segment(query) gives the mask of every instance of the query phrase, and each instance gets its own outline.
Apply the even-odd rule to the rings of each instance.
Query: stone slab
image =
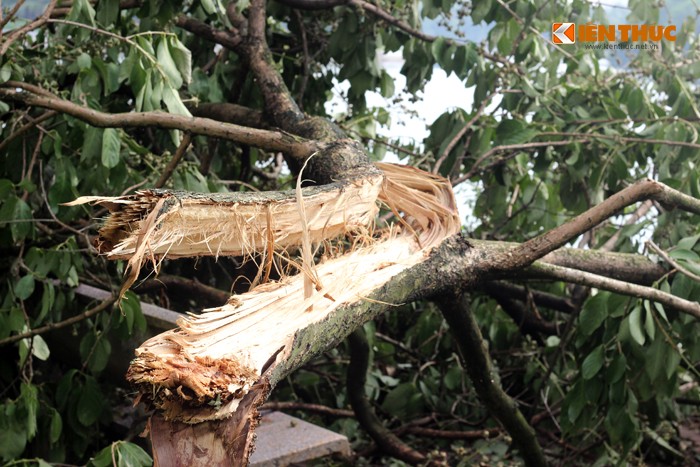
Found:
[[[257,435],[256,448],[250,459],[250,467],[279,467],[310,460],[336,453],[346,456],[350,455],[350,446],[346,437],[329,430],[277,411],[264,413],[260,424],[256,430]]]

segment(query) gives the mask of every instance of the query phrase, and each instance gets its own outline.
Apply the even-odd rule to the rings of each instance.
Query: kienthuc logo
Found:
[[[639,25],[621,24],[615,25],[581,24],[577,26],[575,23],[558,22],[552,24],[552,43],[559,45],[574,44],[578,38],[578,42],[657,42],[662,40],[675,41],[676,25],[667,26],[655,25]]]
[[[553,23],[552,28],[552,40],[554,44],[571,44],[575,43],[575,23]]]

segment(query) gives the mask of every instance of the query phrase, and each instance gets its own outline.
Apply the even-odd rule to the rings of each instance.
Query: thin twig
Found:
[[[693,280],[700,283],[700,277],[682,266],[651,240],[648,240],[645,244],[660,256],[668,263],[677,270]]]
[[[31,129],[35,127],[44,121],[55,116],[59,113],[55,111],[47,111],[35,119],[27,118],[31,121],[12,133],[6,138],[0,142],[0,152],[4,150],[13,140],[22,135]]]
[[[272,401],[264,404],[259,408],[262,410],[298,410],[306,412],[310,412],[337,417],[348,418],[355,418],[355,413],[351,410],[334,408],[319,404],[306,403],[302,402],[280,402]]]
[[[189,132],[184,132],[182,139],[175,153],[166,166],[163,172],[154,186],[156,188],[162,188],[173,173],[178,164],[186,152],[192,140],[192,134]]]
[[[700,149],[700,143],[655,139],[651,139],[635,137],[630,137],[614,135],[609,135],[594,133],[570,132],[543,132],[538,134],[538,136],[556,136],[592,139],[603,139],[624,142],[631,142],[653,144],[657,144],[671,146],[687,147],[695,149]]]
[[[116,301],[116,296],[112,295],[111,296],[94,307],[80,314],[59,322],[54,323],[50,323],[44,326],[39,327],[23,333],[10,336],[0,340],[0,346],[13,343],[23,339],[31,337],[50,331],[63,328],[79,322],[97,314],[98,313],[107,309]]]
[[[456,440],[471,440],[491,438],[500,435],[500,429],[468,430],[463,431],[457,430],[445,430],[415,426],[411,426],[401,432],[420,436]]]
[[[458,142],[466,133],[481,116],[486,107],[496,93],[492,93],[484,99],[474,115],[454,137],[448,144],[436,162],[432,170],[433,173],[438,173],[439,169],[444,161],[445,161]]]
[[[38,155],[41,150],[41,146],[43,139],[43,133],[40,133],[34,148],[30,162],[23,176],[23,180],[31,183],[32,173],[38,157]],[[25,189],[21,198],[25,202],[28,198],[30,193],[28,189]]]
[[[455,186],[471,178],[479,172],[479,168],[482,162],[497,152],[512,151],[517,151],[552,146],[562,146],[587,141],[584,139],[570,139],[572,140],[556,141],[534,142],[506,145],[501,145],[494,147],[483,154],[476,160],[469,171],[452,182],[453,186]]]

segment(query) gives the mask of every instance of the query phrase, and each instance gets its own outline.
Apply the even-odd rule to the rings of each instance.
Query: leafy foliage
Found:
[[[322,116],[338,82],[350,84],[341,94],[347,105],[337,124],[364,142],[378,160],[389,150],[409,155],[409,162],[476,188],[470,236],[480,239],[522,241],[560,224],[637,179],[651,177],[700,198],[697,16],[685,18],[682,2],[669,2],[670,17],[647,1],[633,0],[621,21],[677,24],[677,41],[661,43],[660,50],[610,54],[578,44],[560,49],[549,43],[547,32],[556,20],[605,23],[610,12],[587,1],[549,2],[544,0],[377,2],[407,27],[393,27],[354,4],[305,13],[274,2],[268,6],[267,36],[276,66],[306,113]],[[544,430],[555,430],[580,451],[554,445],[565,461],[608,464],[656,454],[666,460],[678,452],[661,432],[666,423],[680,421],[688,411],[676,401],[682,385],[699,380],[700,330],[695,319],[644,300],[560,285],[535,283],[526,287],[573,301],[575,313],[524,304],[556,327],[550,335],[526,334],[494,294],[476,290],[471,302],[505,387],[532,418],[544,413]],[[3,123],[0,129],[0,246],[2,250],[0,340],[67,319],[95,306],[74,292],[81,283],[114,289],[124,267],[94,257],[88,235],[97,225],[86,209],[61,205],[80,195],[115,195],[156,183],[183,138],[179,131],[150,128],[95,128],[73,117],[0,101]],[[181,13],[224,32],[230,24],[219,1],[169,2],[146,0],[123,10],[116,1],[73,0],[71,8],[13,44],[0,59],[0,82],[17,81],[33,84],[80,105],[109,113],[151,111],[189,116],[198,103],[234,103],[257,110],[263,99],[246,64],[235,53],[176,26]],[[111,378],[119,342],[142,337],[147,325],[132,291],[119,309],[110,308],[60,330],[25,337],[0,348],[0,459],[87,463],[94,465],[148,465],[152,461],[139,446],[116,438],[136,435],[120,425],[117,407],[124,397]],[[509,441],[476,399],[444,320],[430,303],[403,306],[367,326],[373,361],[366,392],[394,429],[403,429],[412,443],[426,450],[440,449],[465,462],[516,460],[506,449]],[[165,186],[194,191],[236,190],[250,184],[263,189],[288,188],[290,179],[273,153],[198,135]],[[630,224],[636,205],[579,241],[578,246],[637,253],[650,238],[686,270],[700,276],[699,217],[657,206]],[[373,91],[390,100],[404,93],[417,100],[437,67],[458,78],[475,94],[472,109],[451,108],[431,123],[424,141],[379,138],[378,128],[391,125],[390,111],[367,106],[366,93]],[[280,398],[319,402],[334,407],[347,407],[342,347],[299,371],[275,394]],[[251,274],[232,260],[164,263],[164,272],[194,277],[227,291],[237,274]],[[458,430],[476,424],[499,434],[479,442],[434,440],[412,434],[407,425],[430,414],[440,429]],[[700,301],[700,283],[678,271],[661,278],[652,286],[688,300]],[[322,421],[349,436],[358,447],[367,441],[353,419],[326,419]],[[405,90],[382,65],[381,54],[401,53]],[[202,307],[197,298],[168,297],[167,305],[184,310]],[[437,21],[443,37],[433,37],[422,31]],[[487,30],[483,40],[470,38],[470,30]],[[682,396],[698,400],[697,388]],[[20,27],[17,19],[4,29]]]

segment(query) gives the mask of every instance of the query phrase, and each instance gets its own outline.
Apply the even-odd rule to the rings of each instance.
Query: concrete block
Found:
[[[256,448],[250,459],[250,467],[277,467],[310,460],[336,453],[347,456],[351,454],[350,446],[346,437],[329,430],[288,415],[276,411],[263,414],[260,424],[256,430],[257,435]]]

